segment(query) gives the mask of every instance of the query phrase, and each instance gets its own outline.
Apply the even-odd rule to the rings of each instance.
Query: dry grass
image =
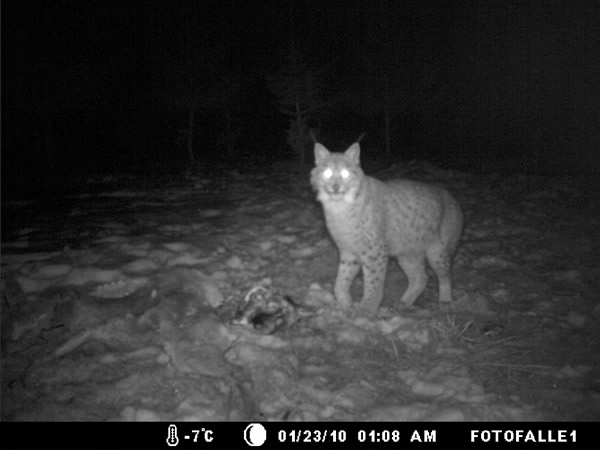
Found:
[[[461,339],[466,331],[470,328],[474,321],[470,320],[464,323],[458,323],[457,319],[455,315],[446,314],[443,318],[431,318],[430,326],[433,333],[436,338],[441,341],[450,343],[450,342],[454,343]]]

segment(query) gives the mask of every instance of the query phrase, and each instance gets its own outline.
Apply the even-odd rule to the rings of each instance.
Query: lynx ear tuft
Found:
[[[358,142],[357,142],[353,144],[345,151],[344,155],[348,158],[349,158],[352,163],[358,166],[360,165],[360,146]]]
[[[330,152],[321,144],[317,142],[316,142],[314,147],[315,159],[315,164],[318,166],[322,164],[325,160],[329,158]]]

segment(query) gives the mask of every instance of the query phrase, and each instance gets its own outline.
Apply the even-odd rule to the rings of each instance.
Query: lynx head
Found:
[[[311,183],[313,187],[318,193],[317,197],[321,202],[342,201],[349,203],[353,203],[364,176],[364,174],[360,166],[360,147],[358,142],[352,145],[343,153],[335,153],[329,152],[321,143],[315,143],[314,151],[315,153],[315,167],[311,172]]]

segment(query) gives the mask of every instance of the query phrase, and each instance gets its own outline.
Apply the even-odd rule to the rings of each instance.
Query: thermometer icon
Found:
[[[168,436],[166,440],[167,445],[168,445],[172,447],[177,446],[179,441],[177,434],[177,429],[176,425],[172,424],[168,426]]]

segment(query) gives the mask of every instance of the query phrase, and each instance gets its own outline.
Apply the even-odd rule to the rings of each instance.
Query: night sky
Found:
[[[285,139],[290,120],[280,113],[266,81],[285,61],[293,42],[308,67],[324,68],[324,94],[340,99],[334,107],[312,119],[324,143],[340,151],[365,130],[365,157],[378,158],[384,145],[383,103],[387,101],[392,113],[392,147],[394,159],[429,159],[443,166],[472,170],[555,171],[600,170],[600,4],[593,0],[537,1],[292,1],[200,1],[15,0],[2,2],[2,178],[5,182],[74,173],[103,173],[141,172],[185,165],[187,156],[179,135],[187,125],[189,98],[208,98],[231,76],[241,87],[229,101],[235,133],[235,158],[248,158],[267,163],[291,155]],[[198,161],[222,160],[220,136],[225,132],[222,115],[204,104],[195,114],[194,152]]]

